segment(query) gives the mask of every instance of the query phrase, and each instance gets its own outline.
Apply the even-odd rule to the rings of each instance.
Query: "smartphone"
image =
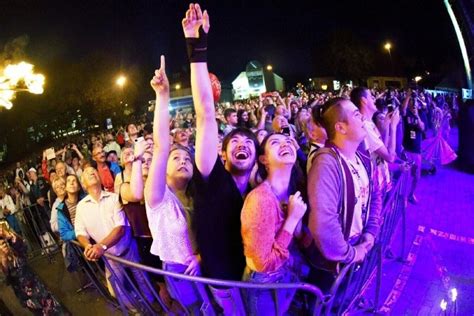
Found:
[[[282,127],[280,133],[287,136],[290,136],[290,129],[287,125],[287,127]]]
[[[135,141],[135,143],[139,143],[143,141],[144,141],[144,137],[138,137]]]

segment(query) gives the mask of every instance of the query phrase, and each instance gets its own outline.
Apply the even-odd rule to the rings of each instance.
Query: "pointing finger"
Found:
[[[166,67],[165,67],[166,65],[165,60],[165,56],[163,55],[161,55],[160,60],[160,69],[164,71],[165,71]]]

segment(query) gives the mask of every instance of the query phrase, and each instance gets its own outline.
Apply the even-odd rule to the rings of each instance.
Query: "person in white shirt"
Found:
[[[89,166],[83,170],[82,181],[88,195],[78,203],[76,211],[75,226],[75,232],[78,240],[85,249],[84,255],[87,260],[96,261],[103,256],[105,252],[133,262],[139,262],[138,251],[135,243],[131,236],[131,229],[121,205],[117,194],[102,190],[101,184],[98,172],[95,168]],[[134,304],[127,299],[123,292],[127,290],[123,286],[126,279],[122,273],[124,270],[120,268],[119,264],[112,260],[107,260],[115,275],[120,280],[116,280],[115,287],[119,293],[115,293],[118,299],[123,301],[129,308]],[[153,296],[144,279],[146,276],[140,270],[132,268],[131,270],[144,295],[145,295],[149,302],[153,302]],[[109,290],[113,296],[115,294],[110,282],[111,272],[106,268],[106,275],[108,282]],[[95,240],[95,245],[90,242],[91,238]]]
[[[65,179],[60,177],[56,177],[52,182],[52,188],[54,192],[56,195],[56,199],[52,205],[51,212],[50,224],[51,230],[55,233],[59,233],[58,222],[58,214],[57,207],[63,202],[65,197],[66,197],[66,183]]]
[[[2,188],[4,187],[0,188],[0,209],[3,210],[8,210],[9,214],[10,214],[14,215],[17,210],[15,203],[14,203],[12,198],[10,195],[6,194],[4,188]],[[2,217],[0,213],[0,218]]]
[[[389,123],[390,128],[387,132],[387,146],[386,146],[378,129],[372,119],[377,110],[375,103],[375,98],[369,89],[364,87],[357,87],[351,91],[351,101],[357,106],[364,118],[364,127],[367,133],[367,135],[363,143],[363,148],[370,153],[372,161],[375,167],[374,176],[380,187],[385,191],[391,189],[391,182],[388,163],[394,163],[397,157],[396,152],[396,130],[400,119],[399,110],[397,109],[390,114]]]
[[[116,142],[112,133],[107,133],[106,138],[106,144],[104,147],[104,151],[107,153],[111,151],[115,151],[117,156],[117,157],[121,157],[121,149],[120,145]]]

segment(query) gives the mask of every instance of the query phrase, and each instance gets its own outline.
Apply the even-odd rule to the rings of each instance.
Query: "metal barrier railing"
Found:
[[[390,245],[396,228],[400,219],[402,219],[402,240],[401,253],[399,258],[403,261],[404,255],[406,228],[405,214],[406,202],[406,191],[410,175],[408,171],[404,171],[399,176],[391,191],[385,197],[382,212],[382,217],[383,223],[379,235],[373,248],[362,264],[354,264],[345,267],[346,270],[341,273],[336,281],[345,286],[338,286],[336,291],[330,293],[337,307],[336,311],[332,310],[332,306],[328,306],[328,310],[337,315],[346,314],[355,309],[357,304],[360,301],[363,290],[376,276],[375,291],[375,297],[373,305],[364,307],[369,311],[374,312],[378,310],[382,280],[382,265],[384,254]]]
[[[50,217],[50,212],[47,206],[43,207],[37,204],[33,204],[15,212],[14,216],[20,227],[21,233],[28,249],[28,254],[30,258],[37,258],[43,255],[47,255],[48,259],[52,261],[55,253],[57,253],[60,249],[60,244],[59,240],[51,230],[49,221]]]
[[[306,311],[310,311],[314,315],[321,315],[324,305],[328,301],[329,297],[322,292],[319,288],[313,285],[305,283],[286,283],[264,284],[251,283],[242,281],[228,281],[187,275],[176,273],[154,268],[120,258],[106,253],[103,258],[106,268],[110,270],[112,276],[110,280],[116,292],[120,288],[132,287],[132,291],[125,293],[125,298],[128,302],[128,307],[126,302],[117,297],[119,304],[124,315],[128,315],[127,306],[129,310],[131,305],[143,314],[155,314],[161,311],[166,313],[170,311],[155,291],[153,291],[153,297],[160,305],[158,310],[151,305],[139,287],[145,286],[153,288],[148,279],[149,278],[145,278],[147,284],[137,284],[124,268],[138,269],[145,272],[166,277],[171,277],[179,280],[188,281],[204,285],[199,292],[203,303],[200,309],[203,314],[208,315],[213,315],[217,314],[212,297],[211,291],[207,286],[212,286],[237,289],[243,291],[251,289],[268,290],[273,291],[273,296],[276,297],[278,291],[287,290],[301,291],[306,294],[310,294],[312,303]],[[119,271],[111,267],[110,260],[119,263]],[[128,284],[119,280],[124,279],[118,275],[124,276]],[[240,306],[239,310],[245,310],[245,306]],[[73,242],[79,247],[79,243]],[[273,303],[278,304],[277,299]],[[235,299],[239,300],[239,296]],[[275,309],[278,310],[278,305]],[[240,296],[240,303],[242,301]]]
[[[245,311],[240,295],[249,290],[268,290],[273,292],[275,308],[278,312],[278,302],[276,298],[279,291],[292,290],[302,294],[305,314],[322,315],[338,315],[345,314],[355,309],[358,301],[361,297],[361,291],[376,277],[375,301],[371,309],[377,310],[379,301],[382,278],[381,271],[384,252],[390,244],[397,224],[402,218],[402,244],[400,258],[404,258],[406,189],[409,178],[409,172],[402,172],[385,199],[382,212],[383,222],[380,233],[373,248],[362,264],[353,264],[345,266],[339,274],[328,293],[324,293],[317,287],[311,284],[303,283],[293,283],[261,284],[237,281],[226,281],[186,275],[154,268],[120,258],[107,253],[102,257],[105,268],[96,262],[87,261],[83,256],[83,250],[77,241],[70,242],[76,256],[81,257],[81,269],[101,296],[121,310],[124,315],[128,314],[129,310],[135,310],[145,315],[152,315],[171,312],[168,307],[157,293],[155,286],[146,275],[147,273],[192,282],[199,285],[199,294],[202,301],[200,311],[207,316],[217,314],[216,304],[209,286],[237,289],[236,300],[242,304],[240,310]],[[61,245],[55,240],[49,245],[43,245],[40,237],[44,230],[45,225],[49,230],[49,218],[39,217],[32,213],[39,210],[37,205],[33,205],[24,209],[22,214],[18,212],[18,216],[22,216],[26,226],[24,235],[29,242],[32,253],[37,253],[41,250],[52,260],[52,252],[43,250],[57,248]],[[107,289],[105,285],[108,279],[111,288]],[[144,273],[144,277],[136,276]],[[115,295],[111,294],[111,289]]]

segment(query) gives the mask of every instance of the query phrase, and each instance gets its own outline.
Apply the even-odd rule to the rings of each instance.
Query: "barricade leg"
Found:
[[[378,309],[379,304],[381,287],[382,279],[382,262],[383,258],[382,247],[380,246],[378,247],[377,256],[377,271],[376,284],[376,288],[374,304],[374,311],[377,311]]]

